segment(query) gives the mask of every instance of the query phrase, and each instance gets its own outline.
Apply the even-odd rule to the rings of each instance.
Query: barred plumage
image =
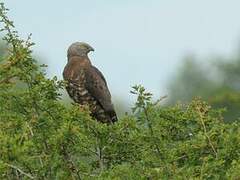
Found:
[[[111,100],[111,96],[107,86],[106,80],[100,71],[96,67],[92,66],[87,54],[91,51],[93,51],[92,47],[85,43],[76,42],[71,45],[68,50],[68,62],[64,69],[63,76],[68,83],[66,88],[69,95],[74,101],[74,102],[78,103],[82,105],[87,105],[91,111],[91,115],[99,121],[105,123],[109,123],[117,121],[117,117]]]

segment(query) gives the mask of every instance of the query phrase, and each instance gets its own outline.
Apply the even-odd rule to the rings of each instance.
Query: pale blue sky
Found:
[[[33,40],[36,44],[34,48],[36,54],[40,54],[49,66],[50,76],[56,75],[62,79],[61,73],[66,62],[66,50],[71,43],[77,41],[84,41],[90,44],[95,48],[95,52],[91,53],[90,57],[94,65],[98,67],[104,74],[107,80],[113,96],[123,96],[127,99],[129,99],[130,86],[141,83],[157,96],[165,95],[168,79],[173,75],[176,68],[181,62],[184,55],[193,52],[202,56],[219,53],[223,55],[229,55],[236,51],[238,45],[240,33],[240,13],[239,9],[240,5],[240,0],[124,0],[119,1],[107,0],[102,1],[98,0],[57,0],[43,0],[39,1],[27,0],[4,0],[5,4],[10,10],[9,14],[11,18],[15,23],[17,29],[22,36],[26,37],[28,33],[32,33]]]

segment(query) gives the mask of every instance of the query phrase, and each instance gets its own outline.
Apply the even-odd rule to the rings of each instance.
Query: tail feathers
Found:
[[[112,123],[114,123],[118,121],[118,119],[115,111],[113,111],[115,110],[111,111],[108,113],[110,117]]]
[[[95,118],[96,118],[97,121],[104,123],[111,123],[109,124],[114,123],[117,121],[118,121],[118,119],[115,111],[114,110],[106,112],[105,113],[102,109],[102,111],[100,111],[97,113],[90,114]]]

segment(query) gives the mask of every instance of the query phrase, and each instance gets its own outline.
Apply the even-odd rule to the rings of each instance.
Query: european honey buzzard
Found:
[[[64,79],[67,83],[66,89],[69,95],[73,100],[75,102],[81,105],[87,105],[91,112],[91,116],[95,118],[99,121],[105,123],[112,123],[118,120],[115,112],[114,107],[111,101],[111,95],[108,88],[107,83],[103,75],[97,68],[92,65],[88,56],[89,51],[95,51],[91,46],[86,43],[82,42],[74,42],[68,49],[67,55],[68,61],[67,65],[65,67],[63,74]]]

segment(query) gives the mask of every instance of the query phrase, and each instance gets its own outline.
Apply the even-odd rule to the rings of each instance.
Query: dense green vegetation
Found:
[[[33,58],[31,48],[33,44],[30,39],[24,40],[20,39],[12,23],[6,16],[6,10],[2,3],[0,9],[1,26],[5,34],[4,39],[10,49],[1,59],[0,72],[0,179],[138,179],[240,179],[240,128],[238,122],[225,124],[222,115],[222,110],[214,110],[205,102],[200,99],[196,99],[186,105],[177,104],[171,107],[164,107],[160,105],[161,101],[153,102],[150,94],[141,86],[133,86],[132,94],[137,96],[137,101],[133,109],[134,115],[124,117],[118,122],[113,125],[100,124],[91,118],[86,108],[82,109],[78,105],[74,104],[68,107],[61,103],[59,90],[64,88],[64,82],[60,81],[55,77],[51,79],[47,78],[44,73],[44,67],[39,67]]]

